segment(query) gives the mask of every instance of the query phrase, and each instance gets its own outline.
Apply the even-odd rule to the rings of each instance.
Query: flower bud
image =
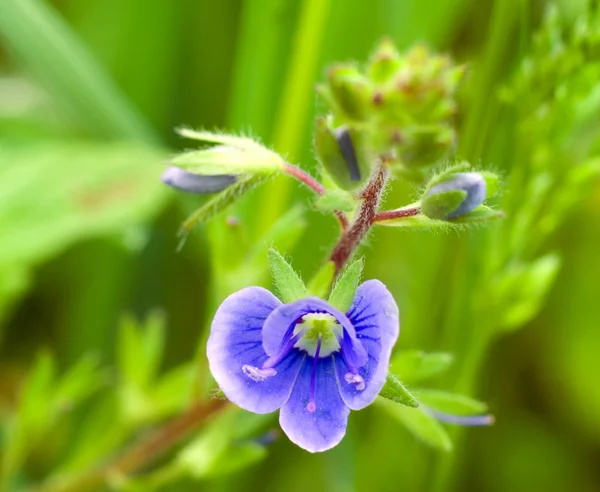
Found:
[[[236,181],[237,177],[233,175],[200,175],[189,172],[175,166],[171,166],[162,174],[162,182],[173,188],[189,193],[198,194],[208,194],[220,192],[231,185]]]
[[[384,38],[380,43],[372,56],[367,70],[370,77],[374,82],[380,83],[388,81],[396,72],[401,67],[401,58],[392,40],[388,38]]]
[[[331,121],[320,117],[317,121],[315,132],[315,149],[319,160],[339,187],[346,189],[351,189],[355,188],[368,177],[368,171],[360,155],[357,151],[356,141],[360,139],[356,132],[344,126],[334,129],[330,127]]]
[[[433,185],[429,186],[424,197],[421,201],[421,209],[423,214],[432,219],[454,219],[469,213],[484,202],[486,195],[486,180],[478,173],[469,172],[467,173],[456,173],[450,174],[441,181],[438,179],[433,181]]]
[[[371,104],[369,95],[370,91],[368,79],[354,66],[346,64],[339,64],[333,66],[328,73],[328,89],[335,103],[346,117],[352,120],[364,120],[367,112]]]

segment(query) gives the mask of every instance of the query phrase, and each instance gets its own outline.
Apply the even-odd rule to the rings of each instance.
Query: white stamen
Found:
[[[245,375],[251,379],[256,382],[260,382],[265,380],[268,378],[273,376],[277,374],[276,370],[272,368],[261,369],[253,366],[247,365],[243,365],[242,370]]]
[[[344,377],[345,381],[350,384],[354,384],[357,391],[361,391],[365,389],[366,385],[364,378],[357,374],[356,374],[349,372],[344,375]]]

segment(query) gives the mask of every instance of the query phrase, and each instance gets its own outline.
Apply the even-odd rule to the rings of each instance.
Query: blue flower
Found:
[[[455,173],[446,180],[432,186],[427,192],[428,197],[439,195],[443,195],[445,193],[459,190],[464,192],[464,199],[458,204],[454,204],[451,210],[444,211],[445,219],[452,219],[460,217],[469,213],[485,201],[487,192],[485,179],[481,174],[472,172],[466,173]],[[435,211],[441,210],[439,202]],[[434,215],[432,218],[441,218]]]
[[[227,398],[242,408],[255,413],[268,413],[280,409],[280,425],[291,441],[311,452],[325,451],[337,445],[345,435],[349,410],[360,410],[373,402],[385,383],[391,352],[399,333],[399,312],[393,297],[381,282],[371,279],[358,287],[352,306],[345,315],[320,298],[310,297],[285,305],[267,290],[260,287],[249,287],[231,295],[219,307],[212,325],[207,350],[211,372]]]

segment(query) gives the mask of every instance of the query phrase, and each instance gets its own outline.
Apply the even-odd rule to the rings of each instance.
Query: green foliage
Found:
[[[388,373],[385,385],[384,386],[379,394],[382,397],[392,401],[406,406],[415,408],[419,406],[419,402],[417,400],[406,388],[397,377],[390,373]]]
[[[179,133],[183,136],[191,139],[218,144],[220,144],[206,149],[184,152],[172,158],[170,163],[192,173],[202,175],[227,175],[231,174],[268,175],[275,173],[280,170],[284,161],[279,155],[269,150],[250,138],[221,134],[213,134],[209,132],[180,129]]]
[[[355,200],[348,194],[341,190],[330,190],[316,199],[315,203],[318,209],[325,211],[333,211],[338,210],[346,212],[351,212],[355,210],[356,206]]]
[[[376,404],[384,411],[403,425],[416,437],[432,447],[448,452],[453,449],[453,444],[447,432],[440,423],[421,408],[412,408],[402,405],[398,405],[390,401],[383,399],[379,399]]]
[[[303,298],[308,297],[310,293],[299,276],[281,254],[274,249],[269,249],[268,255],[269,259],[269,266],[273,279],[274,283],[280,298],[285,303],[290,303]]]
[[[327,298],[330,292],[334,280],[335,268],[335,264],[329,260],[314,276],[308,284],[308,289],[311,295],[323,298]]]
[[[350,308],[354,299],[362,274],[364,263],[364,258],[360,258],[349,265],[342,273],[337,280],[333,288],[328,300],[331,305],[343,312],[347,312]]]
[[[319,272],[307,285],[311,295],[327,296],[332,277],[331,264],[323,261],[335,228],[330,217],[287,205],[304,191],[276,178],[259,197],[252,192],[263,179],[251,178],[202,203],[196,196],[180,202],[186,213],[200,207],[185,229],[210,219],[176,256],[172,242],[174,209],[166,201],[179,197],[159,185],[160,163],[179,150],[147,148],[148,143],[173,141],[170,128],[183,122],[208,128],[224,127],[261,137],[289,160],[309,167],[314,83],[325,73],[324,99],[334,105],[333,116],[323,120],[329,140],[342,125],[350,128],[365,178],[375,155],[389,156],[396,176],[385,197],[390,204],[406,204],[419,194],[404,184],[407,179],[423,185],[431,167],[459,155],[498,170],[505,192],[496,194],[497,176],[482,170],[491,202],[453,221],[431,220],[422,214],[380,222],[384,226],[455,232],[482,223],[470,233],[426,236],[379,228],[368,245],[368,274],[384,281],[401,306],[402,334],[390,369],[423,404],[417,410],[382,399],[375,404],[393,419],[352,416],[348,435],[336,451],[308,459],[283,441],[271,452],[260,436],[276,425],[273,416],[256,416],[230,409],[203,424],[158,459],[130,473],[109,475],[98,488],[121,490],[284,489],[292,482],[300,489],[422,489],[439,492],[467,485],[478,490],[597,490],[597,481],[586,468],[599,435],[598,391],[595,379],[597,335],[594,292],[597,275],[599,149],[599,13],[580,2],[462,2],[434,0],[425,8],[410,2],[265,1],[200,3],[150,5],[143,1],[57,2],[6,0],[0,3],[0,203],[0,330],[5,333],[0,367],[1,489],[85,490],[78,482],[152,435],[212,388],[202,347],[214,309],[226,295],[248,285],[268,285],[267,249],[290,253],[299,272]],[[486,406],[466,394],[502,402],[501,428],[468,436],[471,453],[460,452],[463,442],[425,411],[427,407],[461,415],[484,412]],[[328,168],[316,145],[320,162],[335,180],[316,204],[321,211],[353,211],[361,204],[344,157]],[[231,170],[242,161],[213,148],[182,154],[198,172]],[[123,309],[144,312],[162,306],[170,319],[168,331],[154,315],[140,323],[129,317],[118,330],[112,321]],[[216,146],[239,147],[246,137],[182,130],[184,136]],[[350,62],[324,73],[322,65],[332,60],[363,59],[376,40],[387,34],[364,67]],[[468,63],[469,72],[423,46],[399,53],[419,39]],[[531,333],[494,347],[494,357],[486,357],[495,339],[527,326]],[[93,346],[99,333],[117,350],[83,353],[82,340]],[[267,149],[248,161],[254,170],[276,162]],[[457,446],[456,454],[434,457],[414,437],[443,451]],[[375,107],[374,90],[381,90],[383,104]],[[421,388],[431,377],[440,389]],[[447,353],[403,350],[417,346]],[[185,362],[197,344],[196,361]],[[411,434],[397,433],[393,421]],[[348,37],[348,25],[361,27]],[[33,357],[42,344],[50,349]],[[483,364],[486,383],[479,388]],[[336,187],[353,190],[350,198]],[[105,138],[125,140],[109,145]]]
[[[406,350],[394,355],[390,363],[391,370],[394,374],[398,374],[401,379],[409,383],[414,384],[438,375],[447,370],[453,362],[453,358],[452,354],[440,352],[434,353],[428,353],[416,350]]]

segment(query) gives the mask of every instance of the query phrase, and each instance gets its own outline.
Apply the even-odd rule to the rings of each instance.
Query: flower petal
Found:
[[[270,356],[278,353],[286,339],[290,336],[297,321],[305,314],[318,312],[331,314],[344,327],[344,345],[349,347],[350,363],[359,366],[367,362],[367,354],[357,338],[355,328],[345,314],[334,308],[325,301],[316,297],[309,297],[289,304],[281,305],[270,314],[264,325],[262,334],[264,351]]]
[[[262,346],[261,330],[266,318],[282,303],[267,290],[259,287],[248,287],[229,296],[220,306],[213,321],[207,345],[207,354],[211,372],[227,398],[240,407],[255,413],[270,413],[281,407],[289,397],[303,359],[303,355],[294,350],[275,367],[276,374],[263,380],[254,380],[242,371],[242,366],[249,365],[259,368],[268,357]]]
[[[314,452],[319,452],[327,450],[338,444],[345,434],[348,416],[350,411],[341,398],[336,379],[332,357],[328,357],[319,360],[317,364],[315,396],[316,409],[313,413],[307,410],[310,393],[310,384],[312,369],[312,358],[307,358],[301,369],[290,398],[282,407],[280,413],[280,425],[290,440],[307,451]]]
[[[342,357],[335,356],[335,362],[341,396],[346,404],[353,410],[360,410],[373,402],[385,383],[391,352],[399,334],[399,314],[397,305],[394,299],[383,283],[377,280],[369,280],[358,287],[353,304],[348,313],[348,317],[355,327],[358,340],[362,343],[368,354],[368,363],[357,372],[365,382],[364,389],[350,381],[345,376],[351,371]]]

